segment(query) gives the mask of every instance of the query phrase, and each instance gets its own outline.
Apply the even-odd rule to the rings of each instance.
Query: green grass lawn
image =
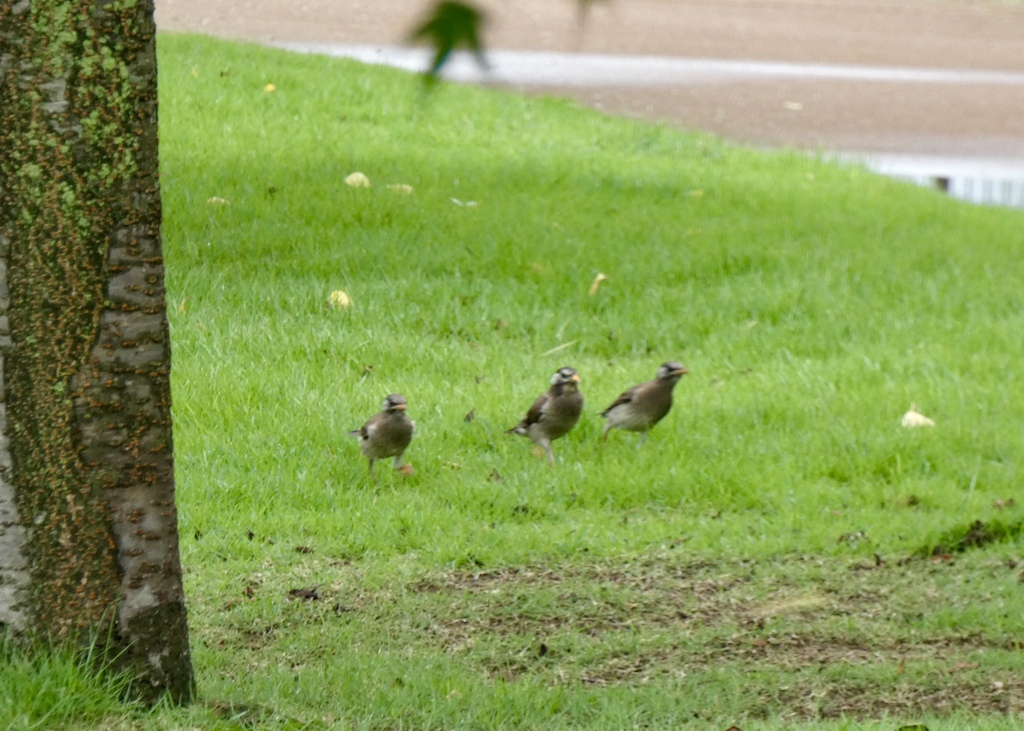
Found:
[[[526,729],[710,728],[891,729],[926,722],[929,729],[1015,729],[1024,708],[1021,464],[1024,454],[1024,213],[965,205],[930,191],[793,153],[761,153],[669,128],[605,117],[571,103],[447,85],[425,96],[416,78],[397,71],[192,37],[164,36],[160,40],[161,135],[180,523],[200,704],[143,714],[116,704],[68,717],[83,728],[201,728]],[[633,435],[615,432],[601,448],[599,410],[670,358],[688,364],[672,412],[638,451]],[[562,364],[579,369],[587,406],[578,428],[555,444],[556,467],[535,456],[526,440],[505,434]],[[359,426],[394,390],[407,396],[418,433],[406,456],[417,471],[407,478],[383,463],[376,484],[348,431]],[[909,431],[898,423],[912,402],[938,425]],[[353,300],[348,309],[329,309],[327,296],[340,288]],[[343,178],[365,172],[373,188],[349,188]],[[598,271],[609,277],[594,297],[587,290]]]

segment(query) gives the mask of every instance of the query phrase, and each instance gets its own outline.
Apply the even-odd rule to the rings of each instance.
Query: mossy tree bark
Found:
[[[23,636],[58,641],[107,638],[133,672],[141,696],[187,701],[193,690],[175,511],[169,386],[170,352],[163,285],[158,178],[156,68],[153,0],[0,0],[0,625]]]

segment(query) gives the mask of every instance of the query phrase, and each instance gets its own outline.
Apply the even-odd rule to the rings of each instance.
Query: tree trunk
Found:
[[[158,182],[156,66],[153,0],[0,0],[0,624],[20,635],[54,642],[107,641],[132,671],[142,697],[188,700],[193,689],[174,500],[169,374],[170,350],[165,306],[160,233],[161,212]]]

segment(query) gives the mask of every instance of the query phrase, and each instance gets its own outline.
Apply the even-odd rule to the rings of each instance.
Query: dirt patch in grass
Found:
[[[500,682],[587,688],[653,686],[679,697],[707,700],[709,713],[729,712],[730,717],[787,719],[907,717],[955,713],[1024,713],[1024,598],[1020,597],[1020,559],[969,551],[952,556],[879,559],[793,558],[757,561],[686,562],[674,556],[488,570],[435,572],[408,583],[366,582],[360,566],[337,565],[311,559],[280,581],[248,582],[254,589],[228,602],[204,635],[206,643],[240,651],[239,659],[251,671],[272,663],[309,664],[338,627],[363,654],[417,658],[449,657],[453,667]],[[316,600],[291,597],[291,588],[317,585]]]
[[[440,609],[422,631],[434,647],[463,657],[494,678],[509,681],[530,677],[595,686],[663,681],[709,683],[722,670],[742,673],[752,696],[773,713],[795,718],[874,717],[886,714],[974,712],[1003,713],[1024,711],[1024,678],[992,659],[1022,651],[1017,636],[988,631],[982,619],[976,627],[944,626],[927,621],[934,611],[969,614],[980,600],[979,567],[926,560],[863,564],[821,559],[808,559],[771,565],[748,562],[680,565],[656,561],[580,567],[521,568],[437,575],[407,587]],[[991,561],[985,572],[997,582],[1017,582],[1011,566]]]
[[[831,719],[845,717],[860,719],[890,716],[897,718],[909,718],[925,716],[940,716],[961,712],[990,715],[999,714],[1018,714],[1024,711],[1024,684],[1018,681],[1011,683],[992,682],[940,683],[926,686],[919,683],[899,682],[885,688],[876,684],[838,680],[825,688],[799,687],[782,687],[774,694],[762,692],[761,698],[766,704],[783,709],[782,717]]]
[[[762,630],[769,625],[793,620],[864,615],[873,619],[897,609],[883,598],[890,592],[889,578],[897,584],[906,582],[913,571],[900,566],[889,572],[860,576],[833,561],[811,560],[788,564],[785,569],[748,562],[673,565],[652,560],[624,566],[563,567],[556,569],[515,568],[476,572],[454,572],[410,584],[410,590],[462,599],[449,604],[449,614],[438,618],[438,626],[460,633],[464,630],[516,634],[534,634],[568,627],[593,635],[604,630],[731,627],[747,630]],[[812,581],[806,573],[825,573]]]
[[[485,604],[498,605],[539,592],[551,593],[552,603],[561,609],[546,617],[547,627],[556,628],[569,624],[585,630],[620,628],[637,624],[662,625],[695,620],[714,621],[722,617],[718,599],[731,604],[734,599],[728,593],[751,581],[743,562],[730,566],[732,573],[724,565],[703,563],[674,566],[657,563],[641,563],[625,568],[614,566],[567,567],[555,569],[513,568],[474,572],[454,572],[416,582],[409,587],[412,591],[445,594],[457,594],[493,598]],[[492,630],[517,632],[528,628],[531,621],[541,619],[534,614],[504,613],[487,618]],[[468,617],[453,616],[450,620],[457,624]]]

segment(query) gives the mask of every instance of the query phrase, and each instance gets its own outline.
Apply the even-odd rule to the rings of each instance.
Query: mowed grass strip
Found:
[[[1024,214],[961,204],[936,193],[802,155],[739,149],[708,137],[599,115],[569,102],[444,85],[427,95],[416,78],[401,72],[193,37],[161,36],[161,134],[179,510],[202,706],[108,720],[109,727],[215,727],[248,722],[283,728],[728,728],[889,729],[911,720],[935,729],[1014,728],[1024,695],[1018,644],[1024,617],[1019,585],[1024,331]],[[588,405],[577,429],[554,445],[559,464],[549,468],[525,440],[505,435],[562,364],[578,368]],[[681,359],[691,370],[676,389],[676,407],[638,451],[633,435],[616,432],[600,447],[601,409],[668,359]],[[406,478],[384,466],[375,484],[347,431],[359,426],[393,390],[404,394],[419,428],[407,456],[417,472]],[[913,402],[936,427],[904,430],[898,420]],[[373,186],[353,189],[343,179],[358,170]],[[348,308],[327,307],[335,289],[352,298]],[[587,292],[598,272],[608,276],[595,296]]]
[[[200,557],[249,551],[245,534],[296,536],[343,557],[418,555],[425,566],[514,564],[558,557],[643,551],[683,537],[699,555],[761,556],[799,552],[846,554],[836,536],[862,531],[861,552],[925,545],[969,519],[989,519],[1020,485],[1024,297],[1023,214],[968,206],[929,191],[794,154],[762,154],[675,130],[608,118],[559,100],[534,100],[473,88],[445,87],[425,96],[415,77],[394,70],[173,36],[164,41],[162,130],[167,254],[174,346],[178,461],[185,532],[204,536],[186,549]],[[600,449],[598,411],[669,358],[681,358],[692,371],[676,389],[676,408],[638,453],[633,435],[617,433]],[[579,369],[588,406],[578,429],[555,445],[561,463],[553,470],[531,455],[528,442],[505,435],[563,363]],[[405,394],[419,431],[407,456],[418,472],[409,480],[388,471],[373,485],[348,429],[357,428],[392,390]],[[939,424],[936,429],[901,430],[898,419],[913,404]],[[331,311],[326,298],[337,288],[351,296],[351,307]],[[354,170],[367,174],[373,188],[350,188],[343,179]],[[598,271],[609,276],[595,297],[587,289]],[[386,188],[390,183],[414,186],[411,196]]]

